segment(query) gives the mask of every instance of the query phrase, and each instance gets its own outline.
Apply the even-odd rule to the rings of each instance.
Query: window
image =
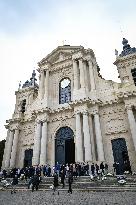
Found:
[[[132,76],[134,81],[135,87],[136,85],[136,68],[132,69],[131,70]]]
[[[59,87],[59,104],[62,104],[67,103],[71,101],[71,83],[69,79],[67,78],[63,79],[61,82],[60,80]]]
[[[25,98],[22,102],[21,111],[23,114],[25,112],[26,100]]]

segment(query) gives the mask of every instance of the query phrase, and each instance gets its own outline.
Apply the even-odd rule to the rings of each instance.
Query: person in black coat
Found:
[[[55,171],[54,175],[53,184],[53,191],[54,189],[53,196],[55,192],[58,187],[59,183],[58,185],[58,175]],[[59,192],[58,190],[58,194],[59,196]]]
[[[95,167],[93,162],[91,165],[91,173],[94,177],[95,173]]]
[[[68,180],[69,188],[68,193],[71,193],[72,195],[72,187],[73,177],[72,172],[69,172],[68,176]]]
[[[103,176],[104,173],[104,166],[103,162],[101,162],[100,167],[100,169]]]
[[[31,180],[32,184],[32,193],[34,190],[35,187],[37,192],[38,189],[40,181],[39,179],[40,175],[39,177],[36,173],[32,178],[32,182]]]
[[[18,183],[18,176],[16,175],[13,177],[12,186],[11,194],[16,193],[15,187]]]
[[[65,186],[64,179],[65,181],[65,170],[63,168],[61,171],[61,178],[62,188],[66,187]]]

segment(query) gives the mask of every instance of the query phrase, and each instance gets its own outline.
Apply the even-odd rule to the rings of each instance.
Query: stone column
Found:
[[[133,141],[135,149],[136,152],[136,121],[131,107],[127,107],[127,113],[130,127],[130,129]]]
[[[17,149],[19,134],[19,129],[15,129],[14,137],[13,142],[11,156],[10,163],[10,167],[13,168],[16,166],[16,157]]]
[[[42,99],[44,94],[44,71],[42,68],[40,71],[41,78],[40,76],[39,89],[39,98]]]
[[[95,147],[94,134],[93,123],[92,116],[90,116],[89,121],[90,128],[91,142],[92,153],[93,161],[96,161],[96,152]]]
[[[55,140],[53,136],[51,137],[52,141],[51,146],[52,150],[51,157],[51,166],[52,168],[55,164]]]
[[[41,139],[41,121],[37,121],[35,129],[35,134],[34,143],[33,158],[33,165],[38,165],[40,161],[40,153]]]
[[[79,86],[78,79],[78,68],[77,61],[75,60],[73,60],[73,64],[74,78],[74,90],[78,90],[78,84]]]
[[[8,144],[10,133],[9,128],[7,131],[7,135],[5,145],[4,154],[3,155],[2,168],[5,168],[5,162],[8,148]]]
[[[92,161],[92,154],[91,145],[91,141],[89,129],[89,123],[88,114],[89,113],[85,112],[83,114],[83,126],[84,140],[85,154],[85,162],[89,162]]]
[[[42,127],[42,131],[41,144],[41,148],[40,161],[40,165],[45,165],[47,161],[47,152],[46,154],[47,146],[47,121],[44,121]]]
[[[84,68],[83,59],[79,59],[79,63],[80,77],[80,82],[81,88],[85,88],[85,77]]]
[[[77,162],[83,162],[83,144],[82,139],[81,124],[80,113],[76,113],[76,150],[77,158],[76,156]]]
[[[5,168],[9,168],[10,164],[10,159],[12,147],[14,134],[13,129],[12,131],[10,130],[8,143],[7,148],[7,150],[5,162]]]
[[[45,90],[44,97],[47,101],[48,98],[49,86],[49,70],[46,70],[45,83]]]
[[[88,63],[89,67],[90,79],[91,87],[91,91],[94,90],[95,90],[95,84],[94,75],[93,68],[93,64],[91,60],[89,60]]]
[[[99,117],[98,113],[95,113],[94,115],[95,129],[96,139],[97,149],[98,157],[98,161],[105,161],[104,154],[103,145],[101,132],[100,123]]]

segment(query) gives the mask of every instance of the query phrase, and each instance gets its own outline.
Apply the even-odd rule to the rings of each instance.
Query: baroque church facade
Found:
[[[39,81],[39,86],[36,82],[36,75],[34,70],[30,81],[26,81],[15,93],[16,97],[15,109],[11,119],[7,120],[5,126],[7,130],[7,135],[2,167],[6,169],[16,167],[21,168],[25,166],[50,164],[52,166],[57,162],[67,164],[65,163],[84,162],[94,163],[107,162],[111,171],[114,162],[118,162],[121,169],[127,164],[130,164],[132,171],[136,170],[136,49],[130,47],[125,37],[122,42],[123,44],[123,50],[119,56],[117,53],[115,64],[119,73],[121,83],[117,83],[110,80],[106,80],[102,78],[93,50],[85,48],[81,46],[72,46],[66,45],[58,47],[49,54],[38,63]]]

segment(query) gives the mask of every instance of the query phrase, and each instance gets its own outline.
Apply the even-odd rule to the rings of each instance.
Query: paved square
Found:
[[[48,192],[42,191],[33,192],[29,191],[20,191],[15,194],[11,195],[12,194],[8,191],[0,191],[0,205],[51,205],[77,205],[81,204],[86,205],[136,205],[136,193],[134,192],[89,192],[74,191],[73,194],[69,194],[65,191],[59,191],[61,192],[58,196],[56,191],[55,195],[52,195],[52,191],[46,191]]]

